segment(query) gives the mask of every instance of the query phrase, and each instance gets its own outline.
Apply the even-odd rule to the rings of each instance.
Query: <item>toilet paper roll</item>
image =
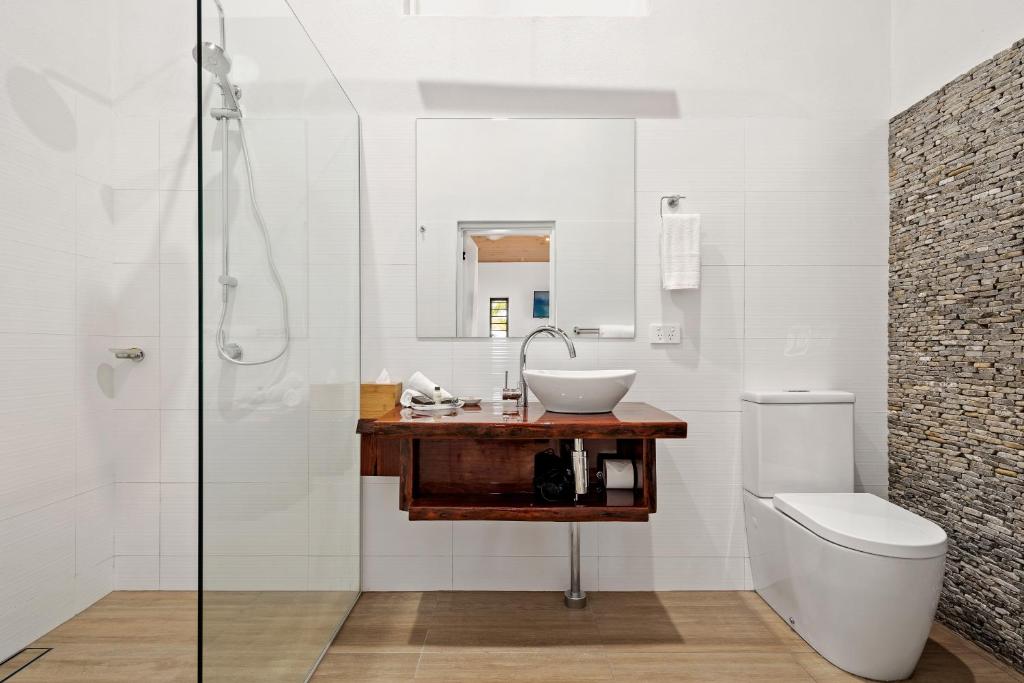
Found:
[[[635,460],[627,459],[604,459],[603,464],[603,475],[606,489],[633,489],[643,487],[642,474]]]
[[[611,489],[606,491],[606,505],[611,506],[634,506],[634,490]]]

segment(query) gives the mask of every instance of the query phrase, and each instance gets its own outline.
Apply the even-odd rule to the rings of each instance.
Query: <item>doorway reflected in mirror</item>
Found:
[[[539,324],[551,322],[550,294],[553,287],[552,237],[556,228],[552,222],[473,222],[458,224],[461,266],[457,275],[457,309],[458,337],[520,337]],[[544,294],[542,306],[538,307],[537,296],[540,292]]]

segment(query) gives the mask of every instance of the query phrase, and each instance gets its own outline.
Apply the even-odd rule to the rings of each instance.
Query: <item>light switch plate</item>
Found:
[[[649,327],[649,341],[653,344],[679,344],[681,340],[680,326],[678,324],[652,323]]]

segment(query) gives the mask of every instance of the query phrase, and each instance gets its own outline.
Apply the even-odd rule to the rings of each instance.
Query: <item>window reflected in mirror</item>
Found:
[[[490,336],[497,338],[508,338],[508,328],[509,318],[508,316],[509,298],[490,298]]]

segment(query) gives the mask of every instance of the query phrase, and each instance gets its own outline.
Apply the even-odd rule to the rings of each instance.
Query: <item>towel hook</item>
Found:
[[[660,213],[663,217],[664,213],[664,204],[667,200],[668,207],[673,209],[677,208],[681,199],[685,199],[686,197],[682,195],[675,194],[675,195],[662,196],[661,201],[662,205],[660,209]]]

